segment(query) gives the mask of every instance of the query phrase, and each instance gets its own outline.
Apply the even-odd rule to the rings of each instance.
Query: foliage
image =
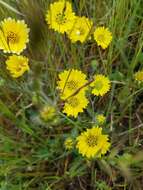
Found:
[[[11,77],[5,66],[5,62],[9,55],[0,51],[0,161],[0,190],[89,190],[111,190],[109,189],[118,190],[143,190],[143,154],[142,150],[143,136],[143,84],[134,79],[135,73],[143,69],[143,55],[142,51],[143,45],[143,21],[142,0],[90,0],[70,1],[77,16],[84,16],[91,19],[95,27],[98,26],[106,26],[112,33],[113,39],[109,47],[104,50],[97,45],[92,36],[87,42],[81,43],[80,42],[74,43],[64,34],[59,33],[49,28],[45,20],[45,16],[52,0],[24,0],[18,1],[10,0],[0,1],[0,11],[1,21],[7,17],[11,17],[17,19],[23,19],[30,29],[29,42],[22,55],[28,57],[30,70],[21,77],[15,79]],[[111,81],[111,90],[104,97],[98,97],[87,94],[89,101],[89,105],[84,113],[79,114],[78,118],[69,117],[62,112],[63,103],[59,97],[59,92],[56,87],[59,73],[69,69],[75,69],[80,70],[87,75],[89,80],[96,74],[102,74],[109,77]],[[104,133],[108,134],[110,139],[111,145],[110,151],[105,156],[100,159],[88,160],[80,155],[76,149],[66,150],[64,144],[66,138],[71,138],[74,140],[86,129],[96,125],[96,116],[101,113],[106,117],[106,122],[103,127]],[[53,106],[56,110],[56,115],[47,122],[41,116],[41,111],[46,106]]]

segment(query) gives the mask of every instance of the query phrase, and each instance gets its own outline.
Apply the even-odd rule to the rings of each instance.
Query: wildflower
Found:
[[[134,76],[136,78],[134,79],[140,82],[143,82],[143,70],[136,72]]]
[[[98,45],[102,47],[104,49],[106,49],[109,45],[112,40],[112,33],[108,30],[110,29],[106,28],[103,26],[104,27],[99,27],[96,29],[95,30],[94,34],[94,38]]]
[[[10,18],[6,18],[8,19],[3,19],[5,20],[1,22],[0,33],[0,49],[1,49],[6,53],[15,53],[20,54],[26,47],[26,43],[29,42],[29,29],[23,20],[17,20]]]
[[[98,74],[100,75],[96,75],[94,76],[94,80],[90,85],[92,88],[93,86],[92,93],[97,96],[102,96],[106,94],[110,89],[111,83],[110,85],[110,80],[106,77],[104,75]]]
[[[55,119],[56,114],[56,110],[55,107],[47,105],[48,106],[46,106],[41,110],[40,114],[41,118],[45,121],[49,121],[53,119]]]
[[[80,154],[81,152],[82,156],[86,156],[88,158],[102,157],[100,156],[103,155],[108,151],[110,146],[110,142],[108,142],[108,135],[103,135],[102,132],[102,128],[98,127],[94,127],[90,129],[87,129],[87,131],[81,133],[81,135],[77,137],[77,144],[76,146]]]
[[[70,137],[66,139],[64,143],[65,147],[67,150],[71,150],[73,147],[73,142],[72,137],[71,139]]]
[[[17,78],[21,76],[27,71],[29,70],[28,62],[28,58],[24,56],[13,55],[9,56],[9,57],[6,62],[6,67],[9,71],[11,75],[13,78]]]
[[[69,30],[67,34],[68,34],[68,36],[71,40],[74,43],[78,41],[80,41],[82,43],[86,41],[86,40],[89,36],[93,23],[92,21],[87,18],[83,16],[84,17],[78,17],[77,15],[76,20],[71,30]]]
[[[75,21],[75,14],[72,10],[72,7],[70,2],[64,0],[60,0],[60,1],[52,3],[51,5],[50,3],[50,7],[48,11],[47,10],[46,20],[49,25],[49,27],[61,33],[63,33],[71,29]]]
[[[100,124],[104,124],[105,123],[106,117],[102,114],[98,114],[96,117],[96,119],[99,125]]]
[[[86,89],[86,87],[82,87],[87,83],[86,76],[86,75],[80,71],[78,70],[72,69],[70,70],[66,70],[63,72],[59,74],[59,78],[60,80],[58,82],[58,87],[57,87],[61,92],[61,99],[65,100],[66,98],[70,96],[74,93],[79,89],[82,88],[81,91],[85,91]]]
[[[76,118],[77,117],[79,113],[83,112],[83,111],[87,106],[88,105],[88,101],[83,92],[78,93],[77,95],[70,97],[72,98],[67,99],[67,101],[65,103],[63,112],[67,114],[68,116],[72,116]]]

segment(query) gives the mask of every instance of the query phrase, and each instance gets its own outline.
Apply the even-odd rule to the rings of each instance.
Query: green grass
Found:
[[[19,19],[24,19],[30,28],[30,42],[24,54],[30,59],[30,72],[19,79],[12,79],[6,70],[4,63],[8,55],[0,51],[0,159],[0,190],[108,190],[143,190],[143,184],[143,115],[143,86],[136,83],[133,78],[133,73],[143,68],[143,21],[142,0],[73,0],[73,6],[77,15],[82,15],[90,17],[96,26],[104,25],[110,28],[113,34],[113,41],[108,49],[104,51],[97,47],[93,39],[89,43],[79,44],[81,43],[73,44],[68,40],[66,36],[56,33],[49,29],[45,21],[45,14],[48,7],[52,1],[48,0],[24,0],[18,1],[10,0],[0,1],[0,16],[1,20],[7,17],[13,17]],[[71,68],[76,68],[80,69],[87,74],[89,79],[95,73],[100,73],[108,75],[112,81],[112,89],[104,98],[90,98],[90,105],[85,113],[81,114],[77,119],[70,118],[63,114],[60,109],[58,93],[56,89],[56,83],[59,72]],[[109,134],[112,145],[109,153],[101,159],[92,161],[88,161],[80,156],[75,149],[71,152],[66,152],[63,144],[65,137],[71,136],[76,137],[83,129],[91,126],[94,114],[102,111],[107,117],[107,123],[103,130]],[[39,113],[42,107],[48,104],[54,104],[58,109],[58,117],[56,122],[45,123],[40,118]]]

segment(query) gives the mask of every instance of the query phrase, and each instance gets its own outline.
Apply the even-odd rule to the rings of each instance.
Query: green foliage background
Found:
[[[92,38],[90,42],[83,44],[72,44],[65,35],[58,34],[49,29],[45,21],[45,14],[49,4],[54,1],[46,0],[0,0],[0,19],[11,17],[19,19],[24,19],[30,28],[30,42],[27,49],[22,53],[30,58],[30,72],[19,79],[12,79],[9,75],[5,68],[5,61],[8,55],[4,54],[0,50],[0,159],[0,190],[108,190],[143,190],[143,124],[143,85],[135,82],[133,77],[133,73],[143,68],[143,55],[142,51],[143,45],[143,0],[73,0],[73,7],[77,15],[82,15],[90,17],[96,26],[104,25],[110,28],[113,34],[113,41],[108,49],[104,51],[97,47]],[[61,113],[56,85],[57,77],[59,72],[70,68],[75,68],[80,69],[87,74],[89,78],[95,73],[100,73],[108,75],[112,81],[112,89],[104,98],[91,98],[90,105],[85,113],[79,116],[77,120],[67,117]],[[112,146],[109,154],[101,160],[88,161],[83,158],[74,150],[71,152],[66,152],[63,145],[64,139],[69,136],[76,137],[79,132],[92,125],[94,113],[102,112],[106,114],[107,118],[107,123],[104,129],[110,136]],[[57,106],[58,118],[52,122],[46,123],[40,119],[39,114],[41,108],[48,104]]]

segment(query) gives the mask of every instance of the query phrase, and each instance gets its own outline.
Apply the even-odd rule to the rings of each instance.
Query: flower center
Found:
[[[65,24],[67,20],[64,13],[61,13],[57,14],[56,20],[59,25],[61,25]]]
[[[24,68],[26,68],[26,63],[20,60],[18,64],[16,66],[16,71],[19,72]]]
[[[76,97],[72,97],[72,98],[68,100],[68,104],[72,107],[74,108],[78,106],[79,102],[77,98]]]
[[[100,81],[95,81],[94,86],[97,90],[101,90],[103,86],[103,83]]]
[[[19,38],[17,34],[11,31],[9,31],[7,35],[7,39],[8,43],[10,43],[14,44],[18,42],[19,40]]]
[[[142,81],[143,81],[143,73],[138,73],[136,76],[137,80]]]
[[[83,35],[84,33],[84,29],[78,28],[75,33],[76,33],[77,36]]]
[[[98,138],[96,136],[92,135],[88,135],[87,139],[86,140],[89,147],[93,147],[97,145]]]
[[[20,72],[22,68],[19,64],[16,68],[16,72]]]
[[[78,87],[78,83],[76,81],[72,80],[70,82],[69,80],[66,84],[66,87],[70,90],[76,90]]]
[[[98,35],[98,40],[102,42],[105,41],[105,36],[103,34],[99,34],[101,35]]]
[[[76,35],[80,35],[81,34],[80,30],[77,30],[76,33]]]

